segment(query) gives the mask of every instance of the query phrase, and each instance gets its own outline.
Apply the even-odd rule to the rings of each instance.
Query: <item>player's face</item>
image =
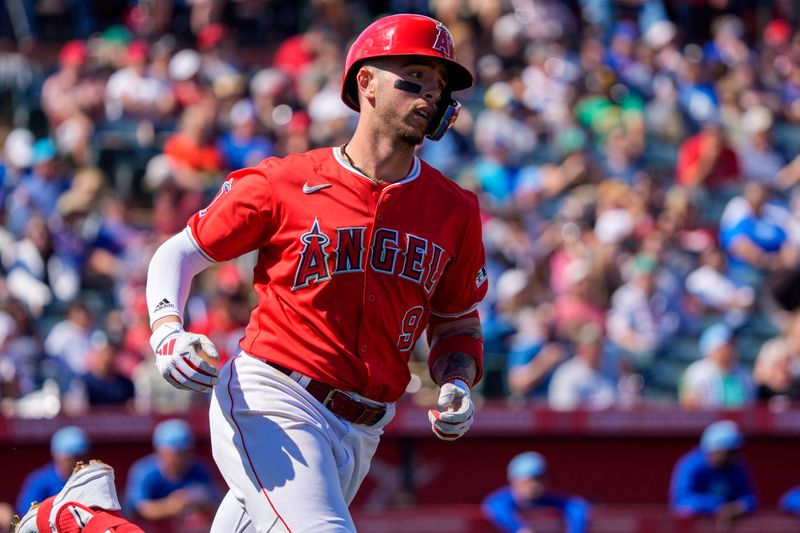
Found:
[[[531,477],[517,478],[510,480],[512,491],[522,499],[527,500],[534,500],[539,498],[545,493],[546,487],[546,478],[542,476],[543,477]]]
[[[708,454],[708,462],[715,468],[721,468],[725,466],[731,462],[735,456],[737,452],[736,451],[722,450],[718,450]]]
[[[59,473],[67,477],[71,474],[79,458],[71,455],[67,455],[53,454],[53,461]]]
[[[157,450],[157,454],[160,466],[164,474],[172,478],[182,477],[187,470],[190,462],[190,453],[186,451],[173,450],[168,448],[162,448]]]
[[[415,56],[387,58],[378,80],[379,84],[376,102],[376,109],[380,123],[386,129],[386,133],[409,145],[415,146],[421,143],[436,111],[436,107],[446,86],[446,70],[442,64],[432,59]],[[398,88],[394,85],[399,81],[406,81],[421,87],[419,94]]]

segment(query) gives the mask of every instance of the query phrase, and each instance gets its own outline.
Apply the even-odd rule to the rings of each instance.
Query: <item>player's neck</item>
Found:
[[[381,181],[391,183],[399,181],[406,177],[413,163],[414,147],[399,148],[388,140],[369,137],[357,131],[346,145],[346,156],[350,158],[357,169],[371,177],[376,178]]]

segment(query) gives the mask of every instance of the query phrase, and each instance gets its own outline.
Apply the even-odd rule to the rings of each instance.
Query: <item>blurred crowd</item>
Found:
[[[794,2],[623,0],[396,0],[384,2],[312,0],[287,6],[267,1],[126,2],[99,12],[95,2],[40,2],[0,23],[0,222],[0,410],[33,418],[117,405],[147,411],[180,411],[206,399],[177,391],[159,377],[152,360],[144,286],[149,258],[157,247],[211,200],[228,172],[276,156],[347,142],[357,118],[339,99],[342,66],[350,41],[368,23],[385,12],[414,11],[435,16],[451,29],[460,61],[476,74],[476,87],[459,95],[464,105],[458,122],[439,143],[425,142],[419,156],[481,197],[491,290],[481,308],[486,350],[482,396],[548,402],[554,409],[628,407],[650,401],[678,402],[686,408],[738,408],[762,400],[777,408],[800,398],[800,175],[800,15]],[[252,256],[203,272],[186,307],[190,330],[210,336],[226,359],[234,352],[254,302],[250,284]],[[421,399],[429,392],[423,345],[413,354],[411,391]]]

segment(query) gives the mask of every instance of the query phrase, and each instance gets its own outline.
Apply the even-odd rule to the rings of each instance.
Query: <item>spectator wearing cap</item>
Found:
[[[688,366],[681,380],[680,395],[680,404],[686,408],[715,409],[736,409],[750,404],[754,398],[753,382],[749,372],[737,362],[737,349],[735,344],[733,331],[727,325],[719,323],[708,327],[700,336],[699,347],[703,358]]]
[[[122,131],[134,130],[143,120],[155,125],[169,119],[175,107],[175,102],[169,80],[154,75],[148,71],[149,45],[143,41],[135,41],[128,44],[125,55],[126,66],[114,72],[109,78],[106,86],[105,99],[106,118],[111,128]],[[136,143],[142,144],[145,139],[140,133]]]
[[[50,440],[50,448],[52,460],[44,466],[34,471],[26,477],[17,500],[17,512],[21,516],[27,511],[33,502],[41,502],[61,491],[78,461],[87,459],[86,455],[90,448],[90,441],[85,431],[76,426],[67,426],[56,431]]]
[[[233,169],[252,167],[268,157],[275,155],[274,147],[270,139],[258,131],[258,124],[255,107],[249,99],[241,99],[234,104],[229,111],[228,120],[230,127],[229,131],[224,132],[218,139],[217,144],[218,149],[224,159],[226,168]]]
[[[269,131],[273,131],[277,127],[285,125],[276,123],[274,113],[277,106],[292,100],[294,96],[291,78],[287,73],[277,68],[265,68],[255,73],[249,83],[249,91],[255,108],[258,121]]]
[[[132,407],[135,394],[134,385],[130,379],[119,372],[116,367],[116,349],[109,341],[106,335],[101,332],[97,332],[91,336],[91,349],[87,356],[88,361],[87,365],[88,371],[79,378],[83,385],[89,406],[95,407],[112,406],[127,406]]]
[[[482,505],[482,512],[498,530],[510,533],[532,533],[537,527],[526,518],[525,513],[538,509],[549,508],[555,509],[563,515],[566,533],[583,533],[588,531],[591,509],[588,503],[580,497],[556,493],[549,490],[548,467],[546,460],[540,453],[529,451],[515,456],[508,465],[507,471],[508,485],[493,492],[484,499]]]
[[[674,79],[667,74],[659,73],[654,77],[652,84],[653,98],[645,105],[645,118],[649,140],[656,141],[662,141],[663,145],[654,147],[664,160],[675,157],[675,151],[679,143],[687,137],[687,120],[679,108],[677,89]]]
[[[715,19],[711,26],[713,39],[705,44],[703,52],[704,66],[711,67],[716,63],[732,67],[745,63],[751,59],[752,52],[744,41],[745,27],[743,21],[735,15],[726,14]]]
[[[197,36],[197,47],[201,56],[201,71],[204,77],[214,85],[227,78],[239,76],[239,70],[232,59],[232,52],[228,49],[229,33],[226,27],[219,23],[215,23],[204,26]]]
[[[46,338],[44,346],[48,356],[57,362],[58,366],[63,368],[69,377],[74,377],[84,374],[87,370],[87,356],[91,350],[91,339],[93,331],[93,317],[91,311],[83,301],[73,301],[68,307],[64,318],[55,324]]]
[[[522,108],[513,91],[511,84],[504,82],[497,82],[487,89],[484,96],[484,107],[476,118],[474,130],[474,142],[479,155],[469,169],[470,174],[480,186],[487,202],[499,207],[512,200],[515,189],[520,178],[520,165],[533,150],[537,143],[535,132],[523,119],[525,114],[529,112]]]
[[[212,479],[208,467],[193,454],[194,440],[189,424],[180,419],[168,419],[158,424],[154,431],[152,441],[155,453],[138,460],[132,465],[128,475],[124,505],[125,513],[154,522],[166,521],[176,530],[181,530],[180,519],[198,518],[203,517],[210,522],[219,500],[219,492]]]
[[[5,199],[10,189],[15,186],[31,166],[33,158],[33,147],[35,138],[31,131],[25,128],[15,128],[6,135],[3,145],[2,169],[0,171],[0,193],[3,204],[5,204]]]
[[[30,219],[37,214],[47,218],[56,214],[58,197],[69,188],[69,180],[58,163],[56,146],[54,141],[48,138],[44,138],[36,141],[33,145],[31,164],[32,168],[30,173],[22,175],[20,181],[8,199],[7,227],[16,237],[21,235]]]
[[[75,157],[78,164],[88,164],[90,140],[94,130],[94,123],[102,117],[105,88],[105,82],[87,71],[88,52],[86,43],[81,40],[73,40],[64,44],[59,53],[59,68],[45,80],[41,90],[41,104],[56,138],[65,153],[70,153]]]
[[[743,135],[737,150],[738,158],[741,163],[741,172],[744,180],[757,180],[773,186],[777,185],[777,181],[784,167],[787,163],[787,159],[773,144],[771,133],[774,121],[773,115],[768,107],[761,105],[748,108],[742,115],[740,124]]]
[[[578,409],[599,410],[610,408],[616,401],[616,384],[602,372],[604,366],[603,337],[600,329],[588,323],[574,334],[575,348],[575,355],[559,366],[553,374],[548,390],[548,404],[553,410],[566,411]]]
[[[611,37],[606,56],[605,63],[614,71],[626,88],[633,89],[640,94],[649,96],[651,92],[650,87],[653,72],[649,63],[650,50],[642,39],[637,39],[637,27],[632,21],[623,20],[618,22]],[[645,4],[654,4],[651,0]]]
[[[638,369],[646,368],[654,359],[658,351],[675,332],[679,326],[680,319],[669,306],[670,298],[667,290],[659,286],[657,279],[658,263],[650,254],[641,253],[634,257],[629,266],[629,280],[615,291],[611,299],[611,306],[606,324],[610,344],[614,352]]]
[[[721,529],[727,529],[735,519],[745,514],[753,512],[757,504],[749,471],[746,463],[739,453],[743,444],[743,437],[735,422],[724,420],[710,424],[703,432],[699,446],[681,457],[674,467],[670,487],[670,504],[673,514],[680,517],[688,517],[702,515],[713,515]]]
[[[194,105],[201,104],[204,100],[209,99],[208,91],[200,77],[201,60],[200,55],[195,49],[183,49],[176,53],[170,60],[168,66],[168,75],[172,83],[172,91],[177,105],[181,110]]]

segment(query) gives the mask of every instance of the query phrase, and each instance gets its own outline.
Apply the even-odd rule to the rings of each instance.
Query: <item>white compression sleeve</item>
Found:
[[[192,280],[196,275],[215,263],[201,249],[194,239],[188,226],[182,232],[175,235],[163,243],[154,254],[149,264],[146,288],[146,297],[149,313],[151,326],[157,320],[166,316],[177,316],[183,321],[183,311],[189,292]]]

